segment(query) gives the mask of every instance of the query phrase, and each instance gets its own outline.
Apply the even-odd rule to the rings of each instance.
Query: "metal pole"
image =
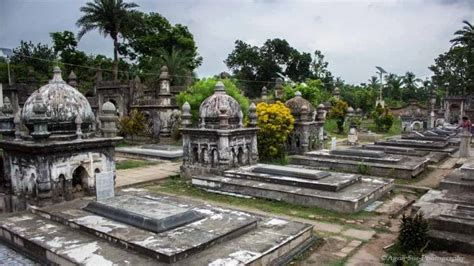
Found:
[[[382,101],[382,97],[383,83],[383,74],[380,70],[380,77],[381,83],[380,92],[379,99],[380,103]]]
[[[8,78],[9,86],[11,86],[11,79],[10,68],[9,61],[10,61],[7,57],[7,64]]]

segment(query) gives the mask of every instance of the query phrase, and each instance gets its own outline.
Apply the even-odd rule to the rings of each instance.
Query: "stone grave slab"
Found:
[[[365,157],[378,158],[382,158],[386,157],[386,153],[382,151],[367,150],[361,149],[335,149],[337,150],[332,150],[331,149],[330,154],[337,155],[351,156],[358,157]]]
[[[318,179],[310,179],[295,177],[291,172],[287,172],[288,176],[277,175],[273,175],[270,173],[261,173],[253,171],[253,167],[243,167],[238,169],[225,171],[225,176],[228,177],[252,180],[270,183],[299,187],[311,188],[326,191],[338,191],[359,181],[360,181],[361,176],[352,174],[332,173],[312,170],[316,172],[322,172],[326,177]],[[287,167],[290,169],[298,169],[295,167]],[[311,171],[311,169],[307,169],[301,168],[307,171]]]
[[[61,241],[71,244],[83,237],[111,246],[118,255],[116,259],[112,261],[114,265],[127,265],[126,256],[130,254],[130,262],[136,265],[147,265],[151,263],[155,265],[203,265],[224,263],[226,265],[230,262],[239,264],[272,265],[283,265],[289,262],[292,257],[310,247],[315,240],[312,225],[244,212],[238,210],[222,208],[181,198],[137,191],[125,194],[132,196],[192,210],[201,214],[204,218],[164,232],[156,233],[123,223],[85,211],[84,207],[91,203],[90,199],[75,200],[43,208],[31,208],[33,220],[44,220],[51,224],[46,227],[54,231],[56,227],[67,228],[76,235],[71,235],[61,232],[64,237]],[[14,227],[0,216],[0,227],[5,226]],[[54,246],[46,246],[44,253],[57,251]],[[135,211],[140,213],[145,210],[155,208],[145,205]],[[134,253],[144,257],[142,261],[133,258]],[[13,242],[13,238],[21,234],[22,227],[9,241]],[[79,263],[89,265],[101,265],[99,261],[93,261],[97,264],[87,263]]]
[[[183,152],[182,147],[175,146],[161,145],[147,145],[145,146],[119,147],[116,148],[116,155],[125,157],[141,159],[159,159],[176,160],[182,158]]]
[[[211,192],[256,197],[277,200],[310,207],[317,207],[342,212],[351,213],[359,211],[378,199],[393,188],[394,180],[369,177],[362,177],[352,174],[331,172],[331,176],[316,180],[312,180],[312,187],[306,184],[290,183],[286,180],[282,180],[282,176],[272,176],[267,174],[255,173],[250,170],[249,167],[243,167],[236,170],[229,170],[225,172],[223,176],[203,175],[199,176],[195,176],[191,179],[193,185]]]
[[[91,202],[83,209],[85,210],[107,218],[153,232],[159,233],[179,227],[204,218],[204,216],[197,212],[189,209],[140,197],[128,195],[125,195],[101,201]]]
[[[252,172],[259,173],[275,175],[281,175],[300,178],[309,179],[320,179],[326,177],[330,175],[330,173],[322,171],[311,169],[307,169],[299,167],[294,167],[274,165],[262,164],[258,164],[250,169]]]

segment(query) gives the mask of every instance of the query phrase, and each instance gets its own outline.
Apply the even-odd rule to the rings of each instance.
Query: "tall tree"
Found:
[[[132,3],[126,3],[122,0],[95,0],[92,2],[87,2],[85,6],[81,7],[80,11],[84,13],[82,17],[78,19],[76,23],[80,30],[78,34],[78,39],[82,38],[85,33],[96,29],[105,36],[109,36],[113,39],[114,51],[113,76],[115,80],[118,78],[119,55],[120,44],[119,37],[122,36],[128,32],[135,17],[133,14],[133,9],[139,5]]]
[[[157,72],[163,63],[168,64],[169,71],[173,76],[181,75],[185,72],[189,74],[202,63],[202,58],[198,53],[194,38],[186,26],[179,24],[172,25],[167,19],[158,13],[148,13],[134,12],[135,19],[141,23],[135,23],[130,31],[125,37],[126,37],[120,51],[131,59],[137,59],[141,70],[145,72]],[[153,64],[160,64],[158,67]]]
[[[385,76],[386,83],[386,87],[384,89],[383,96],[392,98],[396,100],[402,100],[402,93],[403,79],[397,75],[392,73]]]
[[[48,46],[49,45],[39,43],[35,44],[30,41],[30,42],[21,41],[20,46],[14,49],[13,50],[13,55],[11,59],[12,72],[16,75],[15,76],[21,79],[27,77],[29,70],[33,70],[34,75],[37,80],[43,82],[51,78],[53,63],[55,61],[56,57],[53,49]]]
[[[406,72],[406,73],[402,78],[403,88],[401,92],[401,96],[402,100],[406,102],[412,99],[416,99],[417,100],[419,99],[418,95],[418,91],[419,85],[417,84],[421,82],[420,78],[416,78],[415,74],[412,72]]]

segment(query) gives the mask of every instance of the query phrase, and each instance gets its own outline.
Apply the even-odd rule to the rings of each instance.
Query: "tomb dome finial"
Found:
[[[304,110],[310,113],[314,112],[314,107],[312,106],[310,102],[303,98],[301,92],[297,91],[295,94],[295,97],[292,98],[285,102],[285,105],[290,109],[293,116],[297,117],[301,112],[304,109],[303,106],[308,109]]]
[[[204,100],[200,106],[199,110],[199,114],[200,118],[204,121],[207,128],[219,128],[219,116],[221,113],[221,109],[226,108],[226,114],[228,117],[229,128],[235,128],[239,127],[239,120],[240,122],[239,114],[241,111],[241,106],[234,98],[230,96],[226,93],[224,84],[220,80],[215,84],[214,94]]]

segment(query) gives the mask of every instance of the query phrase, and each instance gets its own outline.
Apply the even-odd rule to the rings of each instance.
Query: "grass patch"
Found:
[[[176,195],[180,195],[193,197],[221,203],[225,203],[231,205],[251,208],[271,213],[274,213],[298,217],[306,219],[312,219],[320,221],[325,221],[344,225],[344,219],[363,219],[369,217],[375,216],[378,214],[363,211],[353,214],[345,214],[314,207],[306,207],[289,203],[278,201],[254,198],[245,198],[229,196],[207,192],[193,186],[188,182],[185,181],[178,176],[174,176],[169,178],[162,184],[155,186],[147,187],[148,190],[156,192],[162,192]]]
[[[116,169],[118,170],[127,169],[136,168],[153,165],[159,164],[157,163],[159,162],[140,160],[125,160],[121,161],[118,161],[116,164]]]

